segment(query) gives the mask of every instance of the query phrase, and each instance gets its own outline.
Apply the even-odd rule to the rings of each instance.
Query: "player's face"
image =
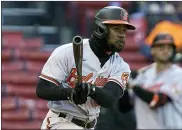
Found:
[[[108,25],[109,34],[108,37],[107,42],[111,50],[111,51],[116,52],[121,52],[123,50],[125,43],[126,30],[127,30],[125,25]]]
[[[170,57],[171,57],[173,53],[173,49],[172,45],[158,45],[152,48],[152,54],[154,57],[155,61],[166,62],[168,62]]]

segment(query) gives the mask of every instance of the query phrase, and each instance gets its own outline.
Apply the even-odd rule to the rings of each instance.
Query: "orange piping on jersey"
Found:
[[[122,87],[120,88],[124,88],[122,84],[117,80],[112,78],[109,78],[107,82],[110,81],[112,81],[116,83]]]
[[[158,102],[159,101],[159,97],[158,94],[154,94],[152,101],[150,103],[150,107],[155,107],[155,106]]]
[[[40,77],[44,78],[52,82],[58,86],[59,86],[60,83],[54,79],[50,77],[43,74],[41,74]]]

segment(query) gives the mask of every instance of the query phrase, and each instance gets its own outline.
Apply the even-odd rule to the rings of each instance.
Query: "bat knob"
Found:
[[[83,43],[82,38],[81,36],[75,36],[73,39],[73,43],[76,44],[82,44]]]

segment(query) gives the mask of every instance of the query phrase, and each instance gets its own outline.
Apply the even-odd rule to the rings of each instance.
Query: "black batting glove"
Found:
[[[76,104],[83,104],[87,101],[87,97],[93,94],[94,94],[95,90],[95,86],[87,83],[82,83],[80,84],[76,83],[75,85],[75,89],[73,89],[74,91],[72,93],[72,101]]]
[[[85,97],[84,99],[80,97],[80,95],[74,90],[76,89],[72,89],[70,96],[68,98],[70,101],[78,105],[79,103],[80,105],[85,103],[87,100]]]

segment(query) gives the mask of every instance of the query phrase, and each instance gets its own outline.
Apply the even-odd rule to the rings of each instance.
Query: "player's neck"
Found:
[[[170,63],[156,63],[156,72],[157,74],[162,72],[169,68],[172,64],[173,63],[168,62]]]
[[[93,37],[91,37],[89,41],[90,45],[90,46],[92,50],[95,54],[97,57],[108,57],[108,58],[114,53],[107,53],[106,52],[107,49],[108,51],[109,52],[109,47],[107,45],[105,40],[100,40]]]

